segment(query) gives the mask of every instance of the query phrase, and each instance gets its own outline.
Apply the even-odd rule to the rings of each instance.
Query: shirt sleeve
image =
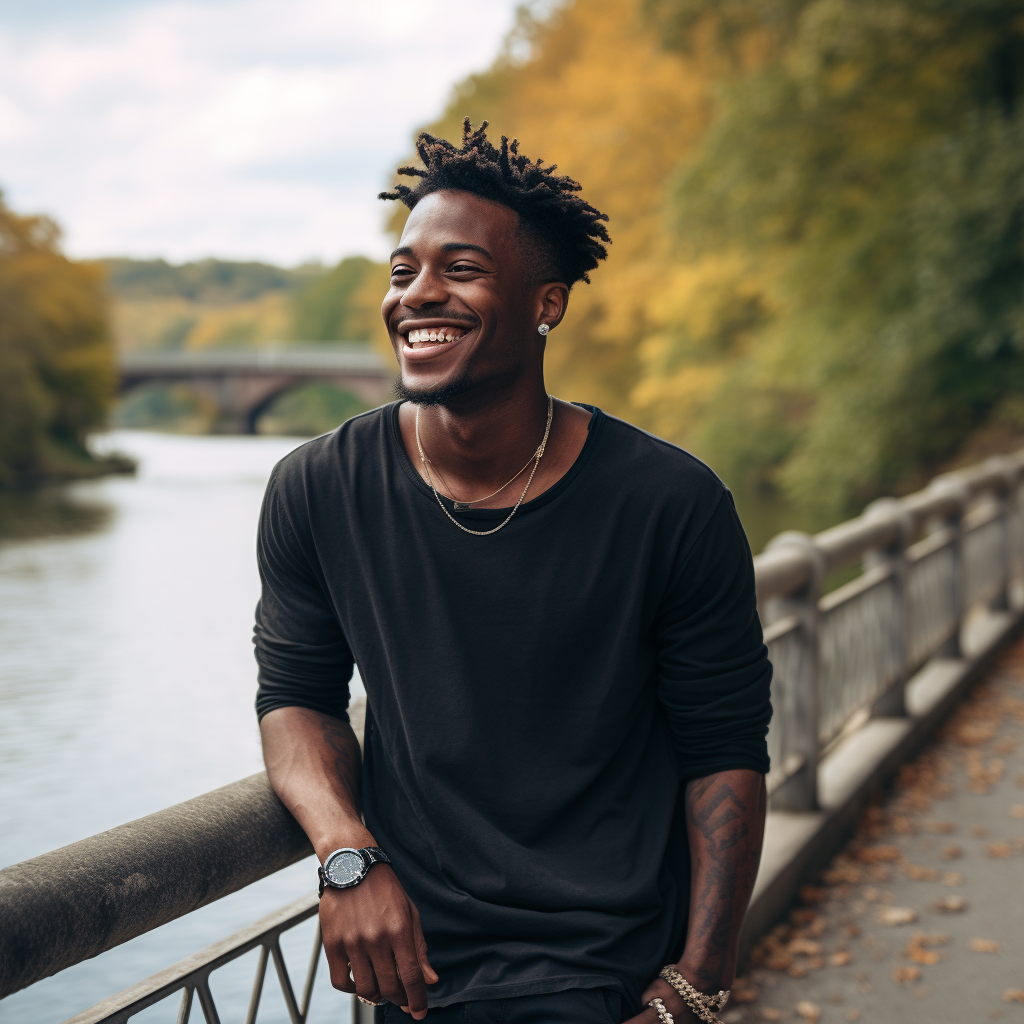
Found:
[[[686,780],[742,767],[766,774],[769,768],[766,735],[771,716],[770,687],[772,672],[756,608],[753,565],[750,549],[729,492],[724,490],[720,501],[695,542],[680,557],[658,615],[659,698],[668,722],[680,778]]]
[[[258,720],[274,709],[289,706],[304,707],[339,719],[348,720],[349,684],[355,662],[333,607],[293,528],[281,492],[277,469],[269,482],[262,509],[257,540],[257,557],[262,587],[255,618],[254,641],[259,683],[255,706]]]

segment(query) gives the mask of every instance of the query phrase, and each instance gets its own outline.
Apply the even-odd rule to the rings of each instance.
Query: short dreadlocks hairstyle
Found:
[[[400,167],[396,173],[421,179],[414,189],[399,183],[392,192],[381,192],[378,199],[399,200],[411,210],[427,195],[443,190],[464,191],[503,205],[515,211],[533,244],[530,248],[544,279],[561,281],[570,287],[579,280],[590,282],[588,274],[607,254],[604,243],[611,243],[603,222],[609,218],[576,195],[582,187],[568,176],[554,174],[557,165],[545,166],[541,160],[532,161],[518,152],[518,140],[502,137],[499,149],[486,138],[487,120],[474,130],[468,117],[464,118],[462,148],[424,132],[418,136],[416,147],[425,169],[410,166]]]

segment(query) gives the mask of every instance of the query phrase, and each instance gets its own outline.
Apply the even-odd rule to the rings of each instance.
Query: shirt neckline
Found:
[[[572,404],[591,412],[586,441],[573,463],[556,483],[538,496],[523,503],[516,514],[518,516],[542,507],[565,491],[582,471],[594,448],[606,417],[598,407],[575,402]],[[388,435],[398,463],[417,491],[435,505],[437,501],[432,490],[417,472],[405,448],[399,425],[399,411],[402,401],[395,401],[384,407]],[[484,522],[505,518],[514,506],[510,505],[502,508],[459,510],[456,514],[450,499],[438,493],[439,498],[447,510],[458,516],[460,520]]]

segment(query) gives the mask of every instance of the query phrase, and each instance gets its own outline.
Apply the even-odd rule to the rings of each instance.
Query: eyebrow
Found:
[[[454,242],[452,243],[446,243],[441,246],[442,252],[451,252],[468,250],[481,253],[489,259],[493,260],[492,254],[484,247],[470,243],[464,243]],[[406,256],[413,255],[413,251],[411,247],[407,246],[402,246],[397,248],[391,253],[390,258],[392,260],[400,256]]]

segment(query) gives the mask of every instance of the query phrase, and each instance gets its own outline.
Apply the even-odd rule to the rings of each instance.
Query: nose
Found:
[[[428,266],[423,266],[411,284],[407,287],[402,296],[401,304],[409,308],[420,309],[434,305],[442,305],[448,301],[450,294],[442,275],[435,272]]]

